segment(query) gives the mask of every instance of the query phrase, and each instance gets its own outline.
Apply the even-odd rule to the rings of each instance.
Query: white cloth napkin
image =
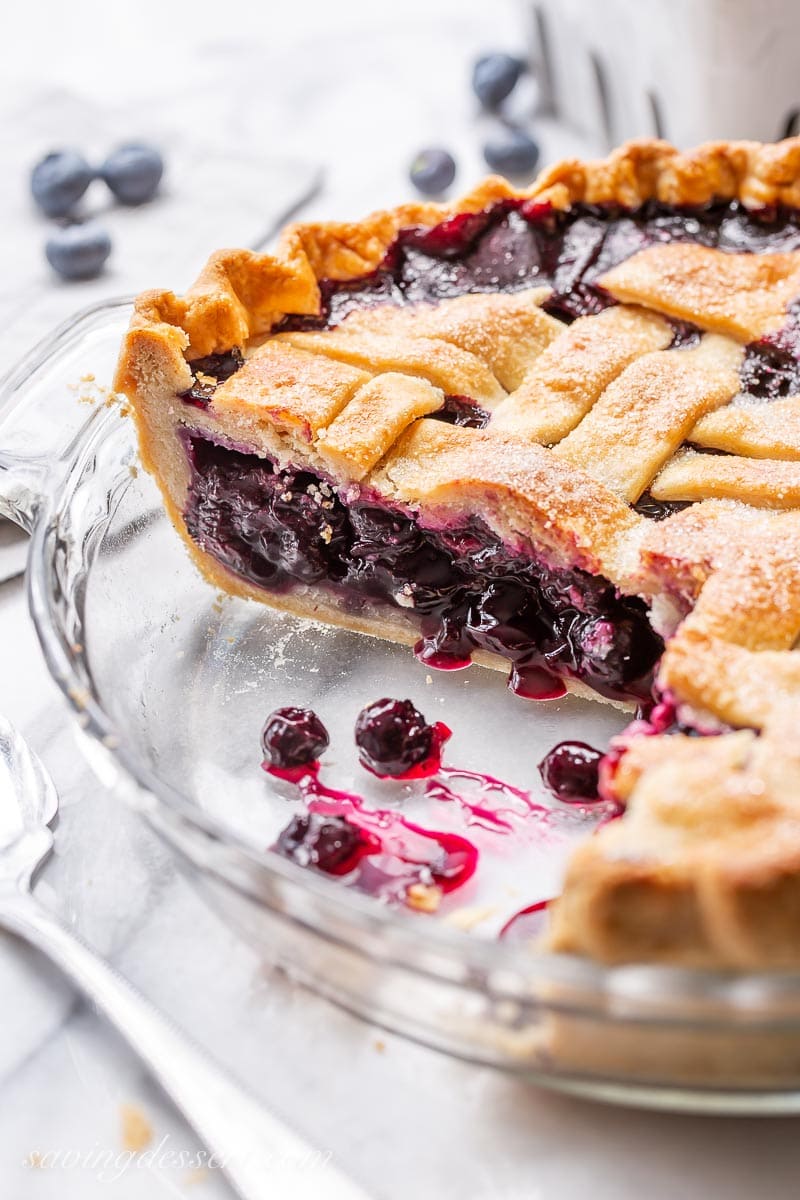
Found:
[[[29,349],[57,325],[87,305],[157,286],[179,291],[189,284],[213,249],[226,246],[260,247],[320,187],[321,171],[307,162],[275,157],[247,139],[203,133],[196,141],[177,135],[170,124],[170,111],[139,110],[134,127],[129,113],[100,108],[68,93],[13,97],[0,104],[0,153],[5,168],[0,177],[0,204],[6,228],[0,284],[0,380]],[[36,211],[28,191],[31,165],[51,149],[75,145],[96,163],[119,142],[146,138],[161,148],[167,165],[160,193],[152,203],[134,208],[117,205],[102,182],[93,181],[78,211],[103,223],[112,237],[113,251],[105,270],[97,279],[74,284],[58,280],[44,257],[44,243],[56,226]],[[25,542],[0,517],[0,582],[24,569]]]

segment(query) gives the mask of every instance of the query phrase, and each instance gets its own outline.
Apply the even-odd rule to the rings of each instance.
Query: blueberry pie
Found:
[[[793,652],[800,621],[800,138],[776,144],[713,143],[684,154],[659,141],[631,142],[602,162],[560,162],[523,193],[494,177],[454,205],[412,204],[349,224],[298,225],[287,229],[274,256],[236,250],[216,253],[185,297],[156,291],[140,296],[121,357],[117,386],[131,399],[145,463],[160,483],[170,515],[201,570],[216,586],[299,614],[408,644],[431,667],[458,668],[473,660],[507,671],[516,692],[539,699],[577,690],[639,711],[599,766],[602,789],[626,807],[574,856],[550,935],[551,947],[608,961],[644,960],[740,967],[800,965],[800,660]]]

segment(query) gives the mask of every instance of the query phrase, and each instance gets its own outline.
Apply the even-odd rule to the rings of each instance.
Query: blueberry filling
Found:
[[[193,376],[192,386],[180,396],[185,403],[201,408],[206,408],[218,386],[232,375],[243,365],[244,359],[241,350],[234,346],[230,351],[194,360],[190,363]]]
[[[738,203],[714,204],[698,209],[674,209],[653,201],[634,211],[615,206],[576,205],[564,212],[535,201],[503,201],[480,213],[459,214],[431,228],[402,229],[379,267],[368,275],[345,281],[321,280],[321,308],[318,315],[287,315],[276,330],[326,329],[338,325],[350,312],[388,303],[405,305],[479,292],[511,292],[535,285],[549,285],[554,291],[544,307],[566,323],[579,316],[596,313],[615,302],[595,282],[603,273],[649,244],[688,241],[739,253],[800,249],[800,214],[793,209],[767,208],[750,213]],[[741,370],[742,390],[766,400],[800,391],[800,305],[791,307],[785,328],[748,346]],[[230,376],[244,361],[237,348],[228,353],[193,361],[194,385],[182,396],[187,403],[206,408],[217,384]],[[436,419],[479,427],[485,416],[467,397],[451,397]],[[700,332],[688,323],[675,322],[674,348],[696,344]]]
[[[646,697],[664,644],[649,624],[646,605],[638,598],[619,595],[609,581],[582,571],[550,567],[507,546],[481,521],[436,530],[422,527],[411,515],[366,495],[345,504],[328,484],[308,471],[278,470],[269,462],[190,435],[187,446],[192,475],[185,517],[189,532],[199,545],[241,578],[260,587],[284,591],[299,583],[324,583],[344,607],[355,613],[379,602],[404,609],[422,634],[417,652],[433,666],[466,665],[475,650],[493,651],[513,663],[518,679],[535,672],[551,680],[568,676],[583,680],[595,690],[612,698]]]
[[[651,496],[650,492],[646,491],[633,506],[634,510],[641,515],[656,521],[662,520],[676,512],[689,507],[691,502],[687,501],[658,501]]]
[[[438,411],[429,415],[430,419],[438,420],[456,426],[483,429],[489,422],[490,414],[469,398],[462,396],[449,395],[445,397],[444,403]]]
[[[651,201],[636,211],[614,206],[576,205],[564,212],[536,201],[504,201],[481,213],[459,214],[430,229],[402,229],[379,268],[357,280],[321,282],[322,305],[318,316],[286,316],[280,329],[323,329],[338,325],[350,311],[387,303],[410,304],[477,292],[510,292],[535,285],[550,285],[554,291],[544,307],[564,321],[600,311],[614,302],[595,282],[603,273],[648,245],[685,240],[733,252],[787,251],[800,248],[800,214],[792,209],[770,208],[749,212],[736,202],[677,209]],[[742,370],[743,389],[766,398],[800,389],[800,368],[792,342],[796,339],[800,313],[790,311],[787,329],[751,345]],[[698,338],[697,329],[677,321],[674,346],[692,345]],[[774,380],[777,372],[784,390],[776,392]]]
[[[269,461],[227,449],[196,435],[186,435],[192,476],[185,521],[193,538],[229,569],[256,586],[285,590],[299,583],[324,583],[351,612],[381,602],[404,608],[419,627],[418,656],[437,668],[466,666],[475,650],[492,651],[511,662],[511,685],[524,695],[558,696],[560,679],[571,675],[611,698],[646,698],[663,643],[648,623],[646,606],[640,599],[620,596],[608,581],[585,573],[551,568],[507,547],[479,521],[451,529],[425,529],[410,515],[363,495],[345,506],[330,485],[309,471],[276,468]],[[565,323],[614,303],[596,282],[605,271],[649,244],[686,240],[734,252],[800,249],[800,214],[787,208],[748,212],[736,203],[677,210],[652,202],[633,212],[614,206],[578,205],[563,213],[537,201],[504,201],[478,214],[461,213],[429,229],[402,229],[379,268],[350,281],[322,280],[319,316],[286,316],[279,329],[324,329],[338,325],[349,312],[383,303],[412,304],[478,292],[509,292],[543,283],[554,289],[545,307]],[[783,329],[748,346],[741,371],[742,389],[756,398],[771,399],[800,391],[800,305],[793,305]],[[194,383],[183,399],[206,408],[217,385],[239,369],[243,356],[236,350],[193,362]],[[467,396],[449,396],[433,419],[481,429],[489,416]],[[681,502],[658,502],[645,492],[634,508],[657,521],[686,506]],[[700,332],[688,323],[674,322],[673,348],[695,345]]]

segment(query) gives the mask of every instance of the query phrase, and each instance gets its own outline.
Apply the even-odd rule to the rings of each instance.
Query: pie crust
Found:
[[[656,684],[687,725],[716,736],[668,734],[634,721],[607,762],[606,788],[626,810],[576,852],[554,912],[549,947],[610,962],[653,961],[729,968],[800,966],[800,659],[792,653],[800,626],[800,396],[737,404],[746,344],[781,329],[800,290],[800,250],[737,254],[683,240],[642,248],[600,276],[598,283],[619,303],[566,325],[545,310],[548,288],[473,293],[407,307],[383,306],[351,312],[335,328],[276,331],[286,314],[315,316],[321,309],[320,281],[358,279],[380,266],[401,230],[430,229],[509,200],[564,211],[577,204],[638,209],[652,200],[678,209],[734,200],[749,209],[800,209],[800,138],[775,144],[718,141],[684,154],[661,141],[630,142],[600,162],[559,162],[523,193],[492,177],[454,205],[410,204],[353,223],[294,225],[285,231],[274,256],[240,250],[216,252],[186,296],[155,290],[139,297],[120,358],[116,386],[130,398],[145,464],[162,488],[169,513],[199,566],[216,585],[302,614],[408,643],[417,637],[401,610],[349,615],[313,586],[273,595],[231,574],[192,540],[183,518],[191,474],[179,427],[219,435],[281,465],[298,463],[344,486],[368,487],[393,504],[450,520],[479,513],[503,541],[530,545],[552,565],[604,576],[621,594],[646,597],[666,644]],[[181,398],[195,381],[190,362],[245,347],[245,364],[215,390],[208,409],[187,409]],[[489,416],[485,429],[463,428],[427,418],[441,409],[446,395],[467,396]],[[643,497],[690,505],[650,522],[632,506]],[[698,327],[696,345],[674,349],[675,320]]]

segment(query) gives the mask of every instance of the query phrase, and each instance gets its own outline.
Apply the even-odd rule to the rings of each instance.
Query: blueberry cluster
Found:
[[[480,56],[472,67],[472,88],[483,110],[494,118],[495,128],[483,147],[483,156],[490,169],[517,179],[529,179],[538,164],[540,152],[537,142],[527,131],[508,117],[503,111],[504,102],[511,96],[526,68],[525,62],[518,57],[502,52],[493,52]],[[425,196],[440,196],[450,187],[456,175],[456,162],[449,150],[439,147],[427,147],[415,156],[409,171],[411,182]]]
[[[370,772],[382,778],[402,778],[432,756],[438,742],[442,744],[450,735],[449,729],[440,734],[441,727],[428,724],[423,715],[410,701],[384,697],[363,708],[356,719],[354,734],[361,764]],[[329,734],[314,710],[296,707],[282,707],[268,715],[261,734],[261,744],[265,766],[273,772],[313,766],[329,746]]]
[[[94,179],[103,180],[117,201],[126,205],[139,205],[151,200],[157,191],[163,172],[163,159],[158,149],[143,143],[127,143],[113,150],[98,167],[93,168],[81,153],[73,149],[61,149],[49,153],[34,166],[30,180],[31,194],[36,205],[49,218],[67,220],[66,224],[55,231],[46,243],[45,253],[53,269],[63,278],[70,280],[89,279],[99,274],[111,252],[111,240],[106,230],[93,221],[79,222],[74,217],[75,209]]]

